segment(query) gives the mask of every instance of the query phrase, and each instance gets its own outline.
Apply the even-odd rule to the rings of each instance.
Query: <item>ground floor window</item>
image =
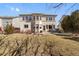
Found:
[[[49,25],[49,29],[52,29],[52,25]]]
[[[54,30],[55,29],[55,25],[53,25]]]
[[[45,26],[43,26],[43,30],[45,30]]]
[[[28,28],[28,25],[24,25],[24,28]]]
[[[46,25],[46,29],[48,29],[48,27],[50,26]]]
[[[42,33],[42,30],[39,32]]]
[[[38,29],[40,27],[37,26],[36,28]]]
[[[40,29],[42,28],[41,26]]]

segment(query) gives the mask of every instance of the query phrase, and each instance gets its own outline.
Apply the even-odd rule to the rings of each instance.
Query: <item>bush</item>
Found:
[[[12,34],[14,31],[14,27],[13,27],[11,23],[11,25],[7,24],[4,30],[6,34]]]

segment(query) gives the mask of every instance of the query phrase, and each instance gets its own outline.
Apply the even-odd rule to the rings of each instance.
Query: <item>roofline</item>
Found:
[[[33,13],[29,14],[21,14],[18,16],[29,16],[36,15],[47,16],[58,16],[56,15],[49,14],[37,13]]]
[[[16,18],[20,16],[31,16],[35,15],[46,16],[55,16],[56,18],[57,15],[48,14],[38,13],[32,13],[30,14],[21,14],[18,16],[0,16],[0,18],[5,19],[11,19]]]
[[[17,17],[11,16],[0,16],[0,18],[5,19],[12,19]]]

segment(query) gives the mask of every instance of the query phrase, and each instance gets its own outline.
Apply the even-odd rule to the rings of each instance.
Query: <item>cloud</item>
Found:
[[[14,11],[14,8],[13,7],[9,8],[12,10],[10,11]]]
[[[20,12],[20,9],[19,8],[15,8],[16,11],[19,12]]]
[[[20,11],[20,9],[18,8],[11,7],[11,9],[10,7],[11,11],[21,12]]]
[[[9,5],[4,5],[12,11],[19,12],[21,11],[20,8],[11,6]]]

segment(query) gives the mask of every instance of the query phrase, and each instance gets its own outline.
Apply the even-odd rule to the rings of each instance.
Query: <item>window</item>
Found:
[[[33,16],[34,21],[35,20],[35,16]]]
[[[43,30],[45,30],[45,26],[43,26]]]
[[[32,16],[28,16],[28,19],[31,20],[32,20]]]
[[[38,25],[36,28],[38,29]]]
[[[28,25],[24,25],[24,28],[28,28]]]
[[[42,33],[42,31],[39,32]]]
[[[40,15],[40,19],[41,21],[41,17]]]
[[[46,25],[47,30],[48,29],[48,25]]]
[[[24,16],[23,19],[24,21]]]
[[[54,30],[55,29],[55,25],[53,25]]]
[[[41,26],[40,29],[42,28]]]
[[[52,19],[52,17],[49,17],[49,21],[53,20]]]
[[[45,20],[52,21],[52,17],[50,16],[49,16],[45,18],[47,19]]]
[[[36,26],[37,30],[39,27],[39,25],[37,23]]]
[[[52,17],[48,17],[48,20],[51,21],[52,19]]]
[[[37,16],[37,20],[39,20],[39,16]]]
[[[26,16],[26,20],[28,20],[28,16]]]
[[[48,17],[46,17],[46,22],[48,19]]]
[[[49,29],[52,29],[52,25],[49,25]]]

